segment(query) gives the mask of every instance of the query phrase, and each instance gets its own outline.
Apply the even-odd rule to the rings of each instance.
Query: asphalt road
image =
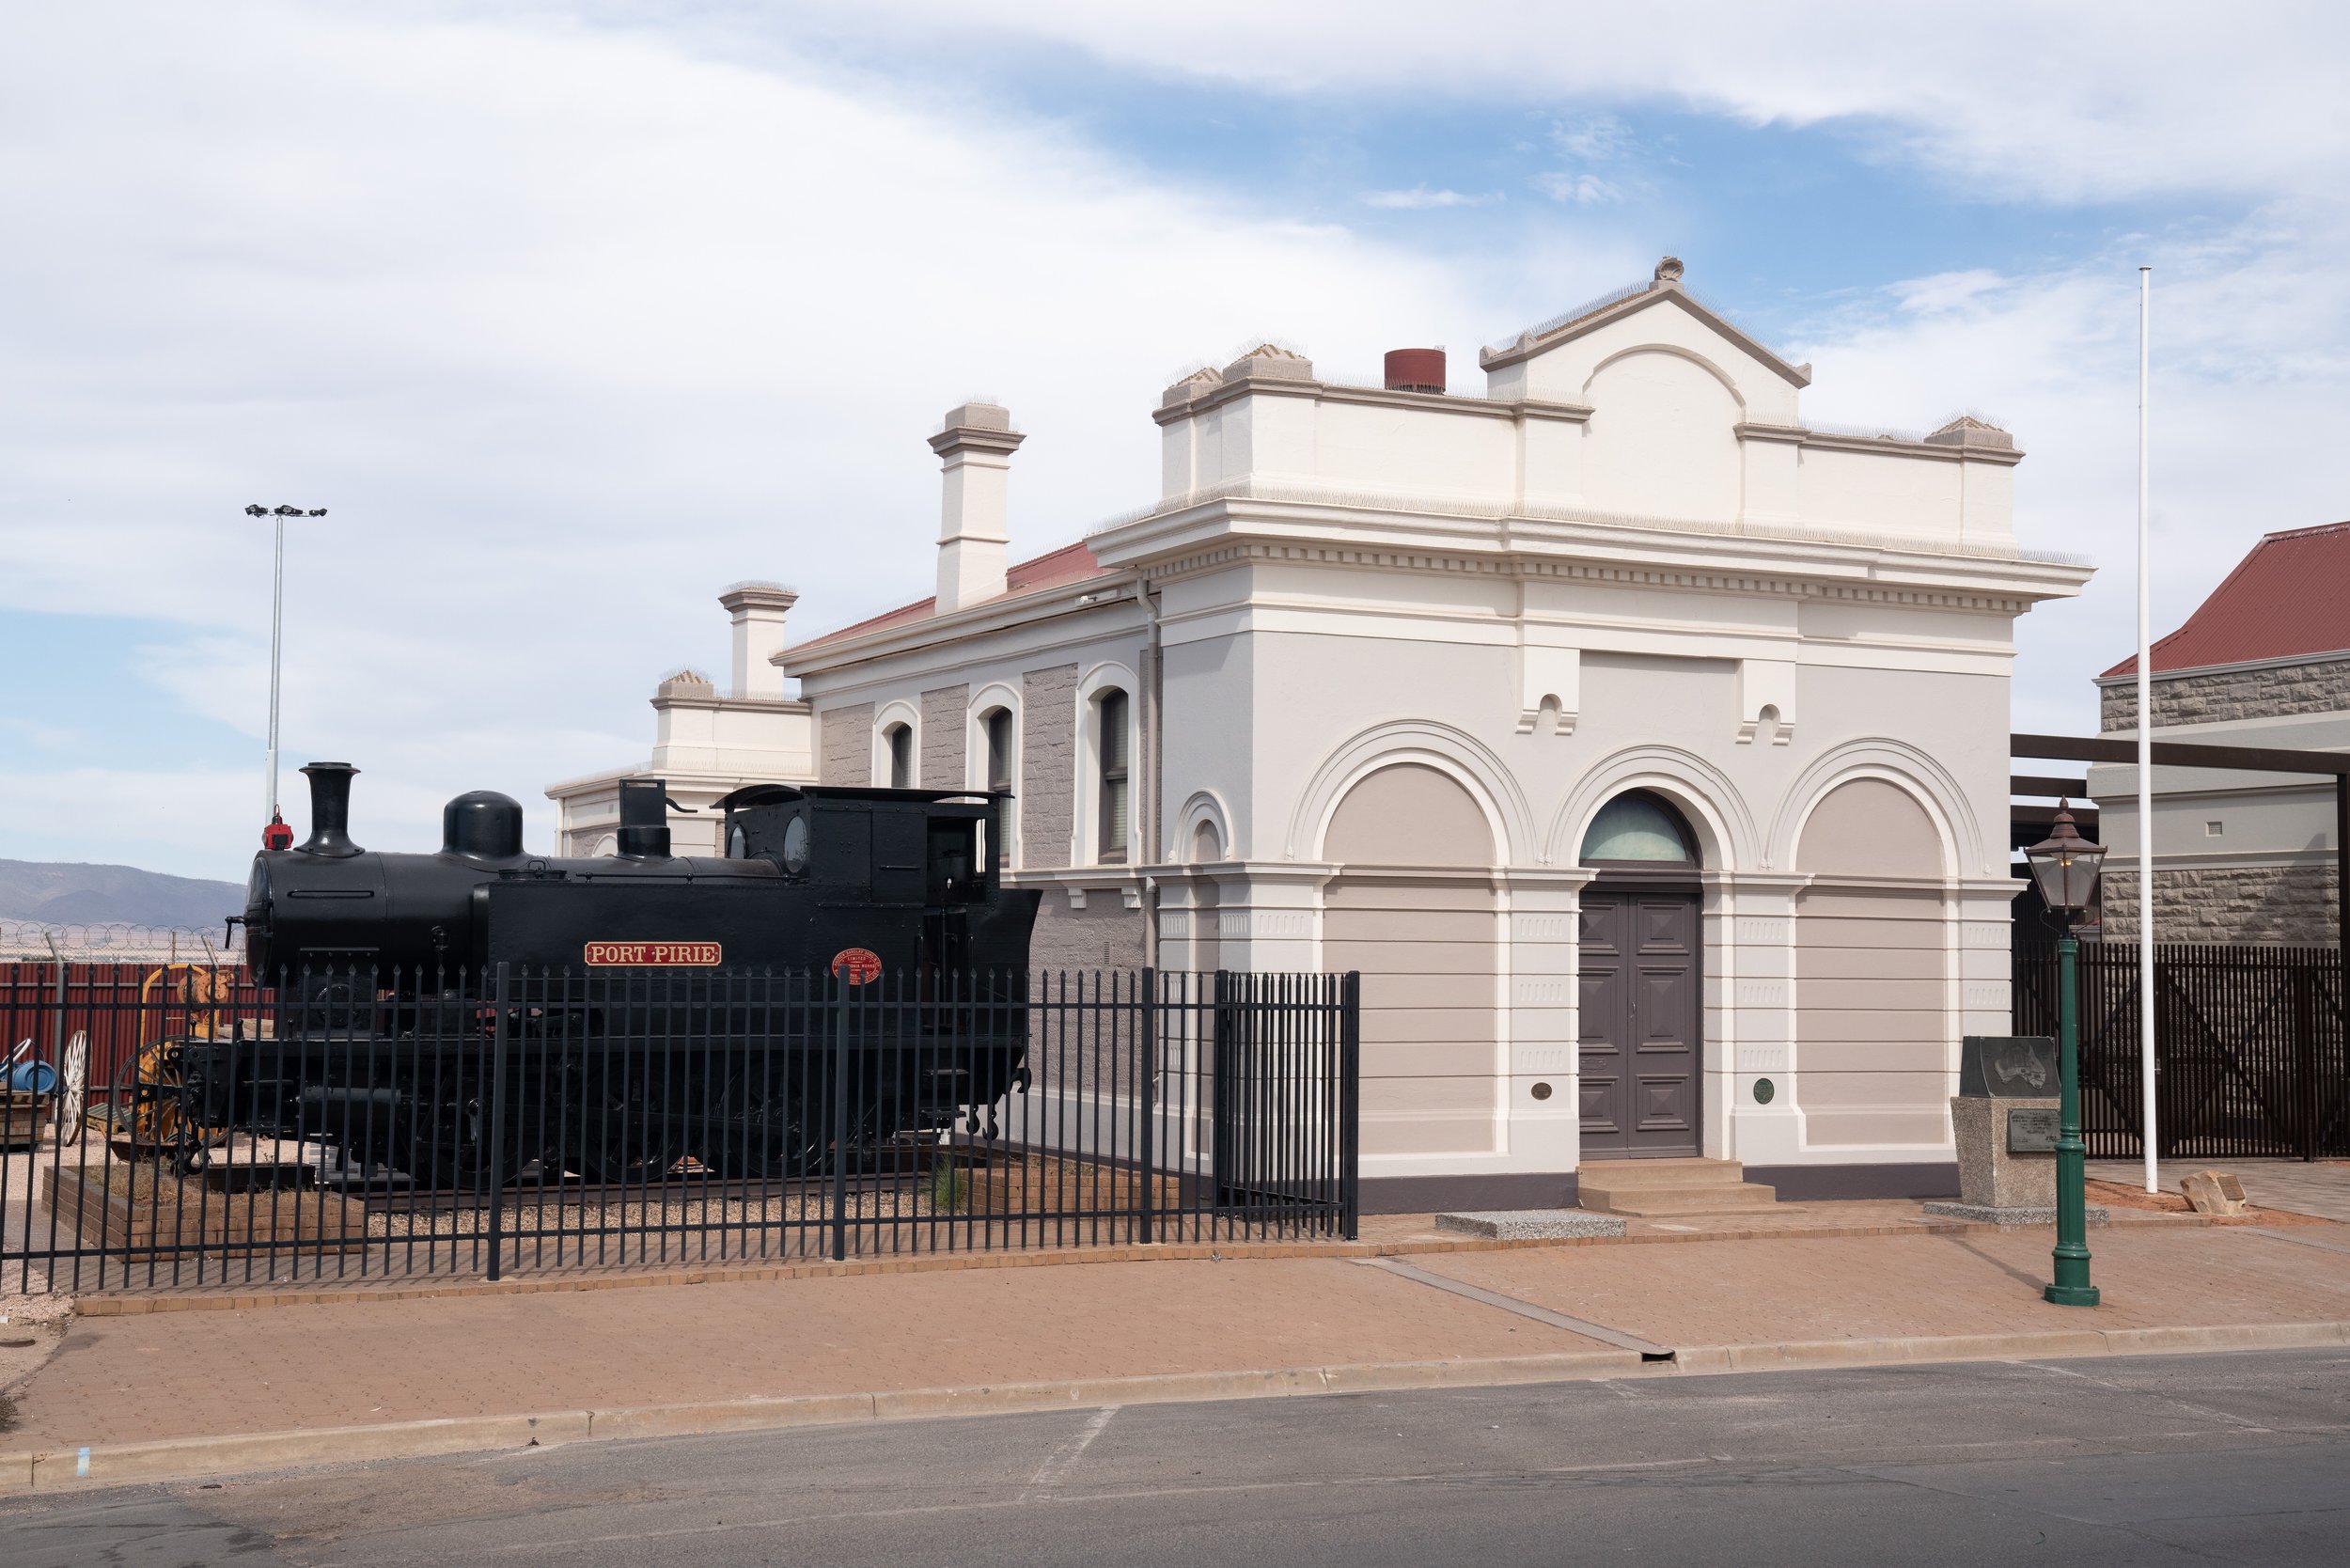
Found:
[[[14,1568],[80,1565],[645,1564],[1205,1564],[1273,1561],[1286,1568],[1467,1562],[1479,1568],[1597,1562],[1784,1564],[2337,1564],[2350,1560],[2350,1353],[2313,1351],[1714,1376],[1118,1409],[572,1447],[8,1502],[0,1508],[0,1560]]]

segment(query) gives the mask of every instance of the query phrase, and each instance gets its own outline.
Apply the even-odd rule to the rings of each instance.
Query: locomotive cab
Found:
[[[718,803],[726,811],[726,856],[732,860],[765,859],[786,878],[830,893],[891,905],[939,907],[982,903],[997,886],[1002,794],[761,785],[739,790]]]

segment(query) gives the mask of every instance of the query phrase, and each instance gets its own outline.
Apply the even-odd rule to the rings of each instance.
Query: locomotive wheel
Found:
[[[486,1186],[503,1188],[513,1181],[525,1162],[521,1139],[510,1127],[494,1170],[492,1163],[492,1127],[483,1100],[470,1096],[460,1102],[441,1107],[435,1118],[412,1126],[407,1171],[440,1190],[473,1190]]]
[[[801,1177],[822,1168],[827,1143],[820,1127],[811,1125],[796,1092],[767,1090],[738,1075],[713,1096],[709,1119],[712,1131],[706,1147],[697,1152],[703,1163],[722,1177],[733,1179],[780,1180]]]
[[[591,1184],[611,1184],[656,1181],[682,1157],[682,1139],[665,1128],[649,1130],[635,1118],[625,1117],[618,1109],[608,1112],[601,1121],[591,1121],[583,1133],[582,1145],[572,1163]]]
[[[686,1153],[686,1139],[673,1122],[671,1105],[683,1101],[665,1072],[658,1080],[640,1067],[635,1074],[592,1074],[585,1086],[575,1145],[565,1149],[562,1163],[594,1184],[610,1184],[657,1181]]]

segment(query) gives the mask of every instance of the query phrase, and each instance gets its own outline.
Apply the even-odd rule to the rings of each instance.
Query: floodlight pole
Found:
[[[283,584],[283,563],[286,520],[290,517],[323,517],[326,509],[303,509],[283,505],[271,509],[254,503],[243,510],[252,517],[272,516],[274,522],[272,628],[267,748],[267,774],[266,823],[275,823],[279,819],[278,771],[281,666]]]
[[[2137,767],[2141,1117],[2145,1191],[2159,1192],[2159,1141],[2157,1117],[2154,917],[2155,902],[2152,846],[2154,824],[2151,782],[2152,754],[2150,483],[2148,403],[2151,266],[2141,266],[2138,419],[2137,656],[2138,754]]]

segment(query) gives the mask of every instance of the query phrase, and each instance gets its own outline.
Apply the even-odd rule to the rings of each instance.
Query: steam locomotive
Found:
[[[528,1165],[603,1182],[666,1171],[688,1158],[723,1176],[778,1177],[805,1173],[839,1140],[869,1142],[983,1117],[1026,1077],[1026,965],[1040,894],[1002,886],[998,858],[1005,793],[752,785],[724,798],[724,858],[673,856],[664,780],[621,780],[615,855],[555,859],[525,854],[519,803],[490,791],[448,801],[437,854],[369,853],[350,839],[351,765],[308,764],[312,830],[302,845],[256,855],[243,920],[250,972],[274,999],[264,1019],[185,1042],[180,1071],[195,1121],[338,1145],[347,1168],[386,1168],[439,1186],[504,1184]]]

